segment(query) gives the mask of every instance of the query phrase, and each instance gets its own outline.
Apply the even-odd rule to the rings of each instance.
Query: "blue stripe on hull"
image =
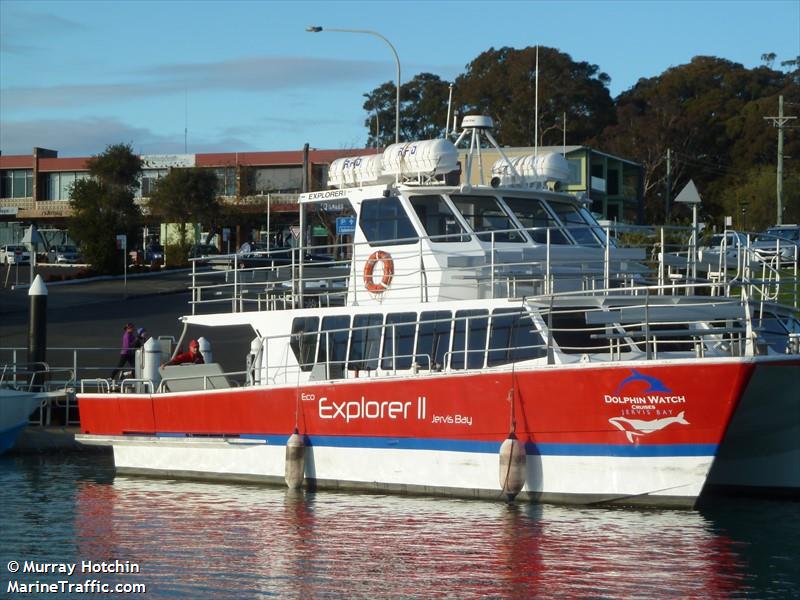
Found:
[[[527,454],[531,456],[594,456],[639,457],[701,456],[715,456],[718,446],[715,444],[627,445],[534,443],[529,442],[525,444]],[[425,450],[482,453],[499,453],[501,442],[423,438],[401,438],[354,436],[306,436],[306,443],[311,446],[326,447],[379,449]],[[286,445],[289,435],[274,435],[242,434],[231,438],[254,441],[261,441],[269,445],[281,446]],[[156,434],[168,439],[187,437],[185,434]]]
[[[26,427],[27,423],[23,423],[14,427],[0,431],[0,454],[4,453],[13,446],[22,430]]]

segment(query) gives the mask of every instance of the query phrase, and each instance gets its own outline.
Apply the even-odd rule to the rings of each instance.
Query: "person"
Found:
[[[136,336],[134,332],[134,325],[131,323],[127,323],[123,329],[123,333],[120,354],[118,363],[113,371],[110,378],[114,379],[123,367],[128,363],[131,367],[135,366],[134,350],[136,341]]]
[[[145,343],[150,337],[145,328],[139,327],[136,331],[136,337],[134,345],[135,348],[143,347]]]
[[[191,364],[204,364],[204,359],[199,349],[199,344],[196,339],[192,339],[189,344],[189,351],[177,354],[174,358],[164,364],[164,366],[170,365]]]

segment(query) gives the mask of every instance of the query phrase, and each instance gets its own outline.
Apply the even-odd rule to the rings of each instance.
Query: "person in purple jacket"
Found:
[[[114,379],[122,368],[127,364],[129,364],[133,367],[135,363],[134,355],[137,337],[134,331],[134,326],[131,322],[125,325],[122,338],[120,354],[118,364],[112,373],[111,378]]]

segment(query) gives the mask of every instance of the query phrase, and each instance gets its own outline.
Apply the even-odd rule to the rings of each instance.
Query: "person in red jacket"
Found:
[[[169,361],[164,364],[166,365],[195,364],[204,364],[204,359],[201,352],[199,350],[199,344],[197,340],[194,339],[189,342],[189,350],[186,352],[180,353]]]

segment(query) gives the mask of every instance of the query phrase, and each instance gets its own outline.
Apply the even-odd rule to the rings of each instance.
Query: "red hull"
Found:
[[[650,366],[556,367],[510,373],[497,372],[467,375],[438,374],[401,379],[350,379],[332,384],[274,388],[247,388],[153,395],[79,395],[82,433],[90,434],[288,435],[297,425],[301,433],[311,436],[357,436],[440,439],[472,441],[497,441],[506,437],[515,418],[517,435],[522,441],[543,444],[581,444],[633,446],[688,445],[718,445],[754,366],[746,362],[706,363]]]

